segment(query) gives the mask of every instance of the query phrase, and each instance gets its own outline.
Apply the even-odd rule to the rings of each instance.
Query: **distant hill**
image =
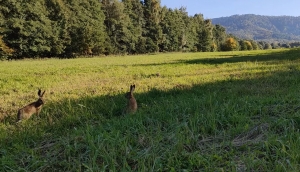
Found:
[[[300,41],[300,17],[284,16],[266,16],[250,14],[244,15],[235,15],[228,17],[215,18],[211,20],[213,24],[219,24],[226,28],[227,33],[230,33],[240,38],[267,41],[289,42],[294,41]]]

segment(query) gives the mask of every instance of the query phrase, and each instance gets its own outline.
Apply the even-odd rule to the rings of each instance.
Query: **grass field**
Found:
[[[0,171],[300,171],[300,49],[295,49],[277,50],[206,53],[171,53],[152,55],[128,56],[97,58],[83,58],[63,60],[55,59],[12,61],[0,61],[0,154]],[[36,100],[38,87],[46,91],[45,98],[46,102],[40,115],[16,124],[16,115],[18,108]],[[135,96],[139,107],[137,114],[121,115],[127,103],[124,95],[129,89],[130,84],[136,84]]]

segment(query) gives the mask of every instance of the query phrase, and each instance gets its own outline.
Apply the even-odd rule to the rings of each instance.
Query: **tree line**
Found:
[[[190,51],[195,52],[225,51],[238,50],[247,50],[258,49],[257,43],[252,40],[241,40],[231,35],[226,34],[225,28],[220,25],[213,25],[211,20],[205,19],[202,14],[196,14],[193,16],[189,16],[185,8],[171,9],[161,5],[159,0],[90,0],[88,1],[76,0],[0,0],[0,57],[11,58],[58,57],[73,57],[79,55],[140,54],[158,52]]]

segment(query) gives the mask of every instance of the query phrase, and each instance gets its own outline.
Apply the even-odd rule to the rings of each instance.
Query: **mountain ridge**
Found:
[[[240,38],[246,39],[250,39],[258,41],[268,41],[275,42],[273,41],[283,42],[287,42],[300,41],[300,16],[296,17],[292,16],[270,16],[250,14],[244,14],[242,15],[234,15],[227,17],[223,17],[215,18],[211,19],[213,24],[217,24],[221,25],[226,28],[227,33],[232,34]]]

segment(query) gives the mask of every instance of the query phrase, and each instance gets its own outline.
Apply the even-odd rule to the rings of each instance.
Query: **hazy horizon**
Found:
[[[251,1],[233,0],[230,1],[214,0],[161,0],[161,5],[166,6],[173,9],[182,7],[186,7],[188,14],[192,16],[197,13],[203,14],[204,18],[213,18],[228,17],[234,15],[238,15],[251,14],[269,16],[289,16],[300,17],[300,11],[298,8],[300,5],[300,0],[292,0],[288,1],[278,0],[277,1],[271,0],[258,1],[258,0]]]

